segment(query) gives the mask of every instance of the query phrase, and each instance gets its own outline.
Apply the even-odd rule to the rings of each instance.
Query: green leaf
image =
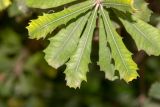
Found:
[[[160,41],[159,43],[160,37],[160,31],[156,28],[154,28],[154,27],[139,19],[133,16],[133,15],[131,16],[127,14],[121,13],[123,12],[119,12],[117,13],[116,11],[116,14],[120,16],[119,18],[123,24],[126,29],[129,34],[130,32],[130,34],[135,41],[136,44],[138,48],[138,50],[142,50],[146,51],[149,55],[158,55],[156,56],[160,55]]]
[[[34,20],[31,21],[33,22],[30,22],[28,27],[27,28],[29,32],[30,38],[34,39],[34,38],[38,39],[43,38],[45,38],[47,34],[52,32],[54,29],[63,24],[65,24],[72,19],[75,18],[82,13],[86,12],[88,10],[92,7],[93,7],[93,5],[91,1],[88,1],[84,2],[80,4],[75,5],[67,9],[64,9],[63,11],[56,13],[48,14],[44,14],[44,15],[39,17],[38,19]]]
[[[125,11],[123,12],[127,11],[130,11],[131,12],[135,11],[135,8],[133,6],[133,0],[104,0],[103,3],[104,6],[108,8],[111,8],[109,7],[117,9],[121,11]]]
[[[92,41],[93,32],[96,24],[97,12],[97,7],[94,12],[92,14],[88,20],[88,22],[85,30],[79,42],[77,49],[73,55],[70,59],[71,60],[67,63],[67,67],[65,71],[67,84],[68,86],[73,87],[75,88],[80,87],[81,82],[84,80],[86,81],[86,74],[88,70],[88,65],[90,62],[91,45]]]
[[[160,83],[158,82],[154,83],[151,87],[149,92],[149,96],[156,99],[160,99]]]
[[[88,13],[87,15],[82,17],[75,22],[72,23],[68,26],[60,31],[56,36],[51,38],[50,40],[50,44],[49,45],[45,51],[45,58],[46,60],[49,64],[50,65],[55,68],[57,68],[64,64],[70,57],[72,55],[76,48],[79,40],[79,38],[85,25],[89,15]]]
[[[120,78],[125,80],[127,82],[131,81],[136,78],[137,78],[138,75],[136,71],[138,69],[136,64],[135,63],[132,59],[131,55],[132,55],[125,46],[122,40],[114,28],[108,14],[109,13],[102,8],[104,7],[101,7],[101,13],[105,24],[105,28],[107,33],[107,37],[109,44],[111,48],[112,56],[115,62],[115,69],[119,71],[120,77]]]
[[[11,95],[13,87],[14,87],[14,83],[13,85],[15,78],[14,76],[13,76],[9,78],[4,82],[6,83],[3,82],[2,84],[0,81],[0,90],[1,96],[9,97],[7,96]]]
[[[11,1],[9,0],[0,0],[0,11],[1,11],[8,7],[11,3]]]
[[[142,107],[159,107],[160,105],[158,101],[155,101],[149,98],[146,98],[144,101],[144,103]]]
[[[134,6],[137,10],[134,14],[134,16],[138,17],[136,18],[140,18],[140,19],[145,21],[148,22],[150,21],[150,17],[152,12],[148,7],[148,3],[145,2],[145,0],[134,0]]]
[[[100,66],[100,70],[105,72],[105,77],[110,80],[112,80],[116,79],[114,75],[115,75],[115,71],[113,63],[112,65],[111,62],[112,58],[110,50],[108,46],[107,45],[107,41],[106,34],[103,21],[102,22],[102,18],[100,18],[99,31],[99,63],[98,63]]]
[[[56,7],[69,3],[76,1],[78,0],[26,0],[26,4],[30,7],[37,8],[45,9],[49,8]]]

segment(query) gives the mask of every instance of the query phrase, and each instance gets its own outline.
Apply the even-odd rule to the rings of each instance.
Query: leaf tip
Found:
[[[69,88],[75,88],[73,89],[80,88],[82,81],[86,81],[87,83],[87,78],[84,76],[83,76],[80,74],[75,73],[75,74],[72,72],[71,72],[67,70],[69,69],[65,70],[65,72],[64,72],[66,76],[65,78],[67,86],[71,87]]]
[[[134,80],[135,78],[136,80],[139,76],[140,75],[136,72],[137,73],[133,73],[132,75],[125,78],[123,79],[128,83]]]
[[[78,89],[76,88],[80,88],[81,82],[80,80],[76,81],[78,80],[65,79],[67,83],[66,82],[67,86],[69,86],[71,88]]]
[[[57,62],[57,63],[53,60],[52,59],[50,56],[52,56],[48,54],[49,52],[47,49],[43,51],[45,54],[44,58],[48,64],[49,65],[54,68],[57,69],[62,65],[60,64]]]

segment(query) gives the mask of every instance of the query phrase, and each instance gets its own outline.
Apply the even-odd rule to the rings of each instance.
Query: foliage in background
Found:
[[[104,74],[97,65],[98,57],[98,48],[97,35],[94,36],[92,43],[92,48],[91,57],[92,63],[88,65],[91,72],[87,73],[87,83],[82,83],[81,89],[74,90],[69,88],[65,86],[64,76],[63,72],[65,68],[62,67],[57,70],[60,72],[57,72],[52,68],[48,66],[44,59],[44,55],[42,51],[49,43],[41,40],[37,41],[28,39],[28,34],[25,28],[29,20],[34,18],[38,15],[41,15],[42,12],[50,13],[52,9],[44,10],[28,8],[23,0],[12,0],[12,4],[10,4],[8,8],[0,12],[0,107],[118,107],[160,107],[159,98],[159,91],[157,87],[159,87],[159,82],[157,82],[152,86],[150,85],[156,81],[160,81],[160,57],[153,57],[155,56],[148,57],[143,51],[137,52],[137,49],[133,41],[123,27],[120,28],[119,21],[110,15],[113,23],[117,29],[118,33],[123,37],[123,41],[131,52],[135,53],[133,58],[139,66],[140,70],[138,71],[141,78],[138,79],[129,84],[127,84],[122,81],[116,80],[113,82],[109,82],[108,80],[104,80]],[[149,7],[154,11],[151,17],[151,21],[149,21],[149,14],[144,18],[143,16],[142,20],[146,21],[155,26],[159,29],[160,21],[160,15],[159,1],[155,0],[147,0],[150,1]],[[142,10],[147,12],[139,13],[139,18],[141,18],[141,13],[152,12],[147,9],[143,9],[148,4],[144,1],[141,6],[136,5],[137,10]],[[53,33],[53,35],[57,33],[59,29],[64,28],[64,25],[57,28]],[[55,11],[59,11],[63,9],[63,6],[58,8],[53,9]],[[140,0],[134,0],[138,2],[143,2]],[[67,4],[66,7],[70,6],[72,4]],[[66,25],[71,25],[71,21]],[[112,14],[112,13],[109,8],[109,13]],[[72,2],[75,3],[76,0]],[[142,11],[137,11],[136,13]],[[95,33],[98,31],[96,29]]]
[[[11,3],[11,1],[9,0],[0,0],[0,11],[1,11],[8,7]]]

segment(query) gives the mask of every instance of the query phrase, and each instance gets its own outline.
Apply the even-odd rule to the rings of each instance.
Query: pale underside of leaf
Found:
[[[132,16],[127,15],[129,14],[125,14],[120,12],[116,12],[117,15],[122,16],[120,17],[119,18],[123,24],[127,31],[131,36],[134,40],[138,48],[138,50],[142,50],[146,51],[149,55],[156,55],[156,56],[160,55],[160,31],[156,28],[154,28],[154,27],[139,19],[132,15]],[[129,20],[129,17],[132,17],[132,19],[130,18]],[[125,19],[123,18],[127,18]],[[128,21],[127,19],[128,18]]]
[[[114,66],[111,62],[112,58],[110,50],[108,46],[107,45],[107,41],[106,34],[103,21],[102,22],[102,18],[100,18],[99,29],[99,63],[98,63],[100,66],[100,70],[105,72],[105,77],[110,80],[114,80],[117,78],[113,75],[115,75],[115,71]]]
[[[46,50],[44,51],[45,53],[45,58],[46,60],[49,64],[50,65],[55,68],[57,68],[64,64],[70,57],[72,55],[76,48],[79,40],[79,38],[83,29],[85,25],[89,15],[90,15],[90,11],[87,15],[83,16],[76,21],[72,23],[65,28],[60,31],[55,37],[53,37],[50,39],[50,43]]]
[[[96,24],[97,8],[96,8],[94,12],[92,14],[88,20],[88,22],[85,30],[79,42],[77,49],[73,55],[70,59],[71,60],[67,63],[67,67],[65,71],[66,77],[67,85],[74,88],[80,87],[81,82],[84,80],[86,81],[86,74],[88,70],[88,65],[90,62],[91,45],[92,38],[94,29]]]
[[[124,12],[128,11],[132,12],[136,10],[133,6],[133,0],[104,0],[103,2],[103,6],[105,6],[107,8],[113,8],[117,9],[121,11],[125,11]]]
[[[125,80],[127,82],[131,81],[136,78],[137,78],[138,75],[136,71],[138,69],[136,64],[135,63],[132,59],[131,55],[132,55],[127,49],[124,44],[122,40],[114,28],[112,24],[107,11],[103,9],[102,5],[101,8],[101,13],[105,24],[105,28],[107,33],[107,37],[109,44],[111,48],[112,56],[115,62],[115,69],[119,71],[120,77],[120,78]]]
[[[81,3],[68,8],[69,9],[64,9],[63,11],[56,13],[48,14],[44,14],[44,15],[39,17],[38,19],[34,20],[33,20],[30,22],[28,27],[26,28],[28,29],[30,38],[34,39],[37,38],[35,39],[45,38],[47,34],[52,32],[54,29],[63,24],[65,24],[72,19],[75,18],[81,14],[86,12],[88,10],[92,8],[93,7],[93,3],[91,1],[87,1],[82,3]]]
[[[35,8],[39,8],[44,9],[56,7],[69,3],[76,1],[78,0],[26,0],[26,4],[30,7]]]

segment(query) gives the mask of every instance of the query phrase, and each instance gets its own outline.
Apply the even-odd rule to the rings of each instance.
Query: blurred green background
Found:
[[[48,40],[32,40],[28,38],[28,33],[25,27],[28,25],[29,20],[33,19],[42,14],[42,12],[53,12],[48,10],[33,9],[26,7],[24,0],[12,0],[12,4],[5,8],[3,5],[0,5],[0,107],[160,107],[160,57],[149,56],[142,51],[138,52],[136,47],[133,41],[123,28],[119,31],[125,36],[124,41],[127,45],[129,50],[134,53],[134,59],[139,67],[139,72],[140,78],[128,84],[121,80],[117,80],[113,82],[106,80],[102,71],[99,71],[99,67],[97,66],[96,62],[98,58],[97,50],[97,40],[93,41],[94,46],[91,57],[93,62],[90,66],[90,71],[87,75],[88,79],[88,82],[83,82],[80,89],[73,89],[66,86],[65,77],[63,71],[66,67],[64,66],[56,70],[51,67],[45,62],[43,50],[48,44]],[[160,29],[160,0],[147,0],[150,8],[154,13],[152,14],[150,24],[151,24]]]

